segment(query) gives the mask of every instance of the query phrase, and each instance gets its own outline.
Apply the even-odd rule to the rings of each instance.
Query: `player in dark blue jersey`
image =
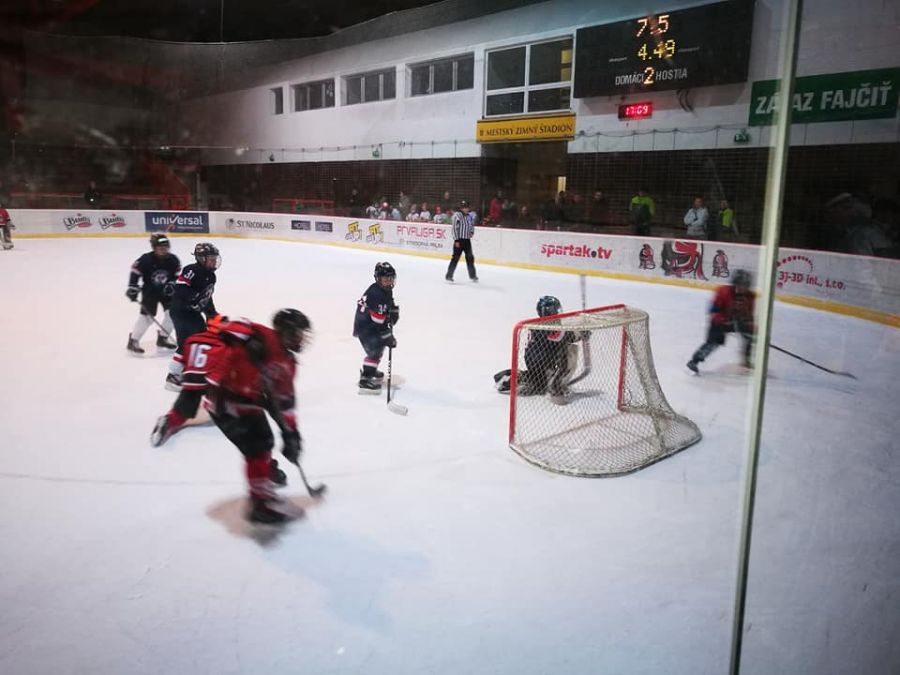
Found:
[[[383,355],[385,347],[396,348],[397,342],[392,330],[399,320],[399,306],[394,303],[393,290],[396,279],[396,271],[390,263],[384,262],[376,264],[374,274],[375,280],[358,301],[354,320],[353,335],[358,338],[365,351],[365,355],[358,385],[360,393],[380,393],[384,374],[377,369]]]
[[[164,234],[155,232],[150,238],[151,251],[140,256],[131,267],[126,295],[132,302],[137,302],[140,294],[140,309],[139,316],[129,336],[127,346],[128,351],[142,355],[145,351],[140,345],[140,340],[152,323],[160,304],[163,308],[163,318],[156,342],[157,347],[175,349],[176,345],[170,340],[173,327],[169,312],[175,280],[181,268],[179,258],[171,253],[170,239]]]
[[[182,355],[185,341],[192,335],[206,330],[206,319],[218,315],[213,299],[216,280],[215,270],[221,266],[221,257],[217,248],[211,243],[204,242],[196,245],[193,253],[196,262],[185,267],[175,282],[173,299],[170,312],[177,336],[177,346],[176,355]],[[175,391],[180,391],[181,383],[182,362],[180,358],[171,361],[165,387]]]

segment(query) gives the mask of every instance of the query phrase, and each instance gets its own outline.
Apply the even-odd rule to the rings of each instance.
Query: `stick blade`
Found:
[[[404,416],[408,415],[408,408],[395,402],[392,401],[387,404],[388,410],[399,415]]]

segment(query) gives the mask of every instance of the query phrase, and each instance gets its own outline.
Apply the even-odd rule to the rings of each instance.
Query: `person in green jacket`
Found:
[[[655,215],[655,204],[652,198],[641,188],[636,196],[632,197],[629,209],[632,223],[634,226],[634,234],[642,236],[649,236],[650,234],[652,220]]]
[[[716,240],[720,238],[725,241],[735,241],[739,234],[736,221],[734,215],[734,211],[731,207],[727,199],[720,200],[719,211],[716,218],[717,232]]]

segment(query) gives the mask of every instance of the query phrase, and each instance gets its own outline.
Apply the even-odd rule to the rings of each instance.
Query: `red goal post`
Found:
[[[674,412],[663,394],[656,375],[649,339],[649,316],[641,309],[618,304],[520,321],[513,329],[510,382],[509,446],[528,461],[551,471],[580,476],[608,476],[632,472],[698,442],[702,434],[692,421]]]

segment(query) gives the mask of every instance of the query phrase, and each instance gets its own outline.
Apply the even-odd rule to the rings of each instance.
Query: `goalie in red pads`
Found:
[[[698,364],[704,361],[715,349],[724,344],[726,335],[732,332],[739,333],[743,339],[743,366],[750,369],[752,365],[750,356],[755,336],[754,311],[755,297],[750,287],[752,283],[751,275],[746,270],[736,270],[731,285],[719,287],[716,291],[710,309],[710,321],[706,341],[696,350],[691,359],[686,365],[693,373],[699,373]]]
[[[577,352],[573,352],[575,343],[585,338],[586,334],[572,331],[556,330],[552,331],[533,331],[525,348],[524,357],[526,368],[517,373],[517,394],[521,396],[540,395],[547,393],[555,400],[560,401],[567,395],[567,384],[577,359]],[[562,313],[561,301],[552,296],[544,296],[539,299],[536,309],[539,317],[548,317]],[[511,370],[507,369],[494,374],[495,386],[500,393],[510,393]]]

